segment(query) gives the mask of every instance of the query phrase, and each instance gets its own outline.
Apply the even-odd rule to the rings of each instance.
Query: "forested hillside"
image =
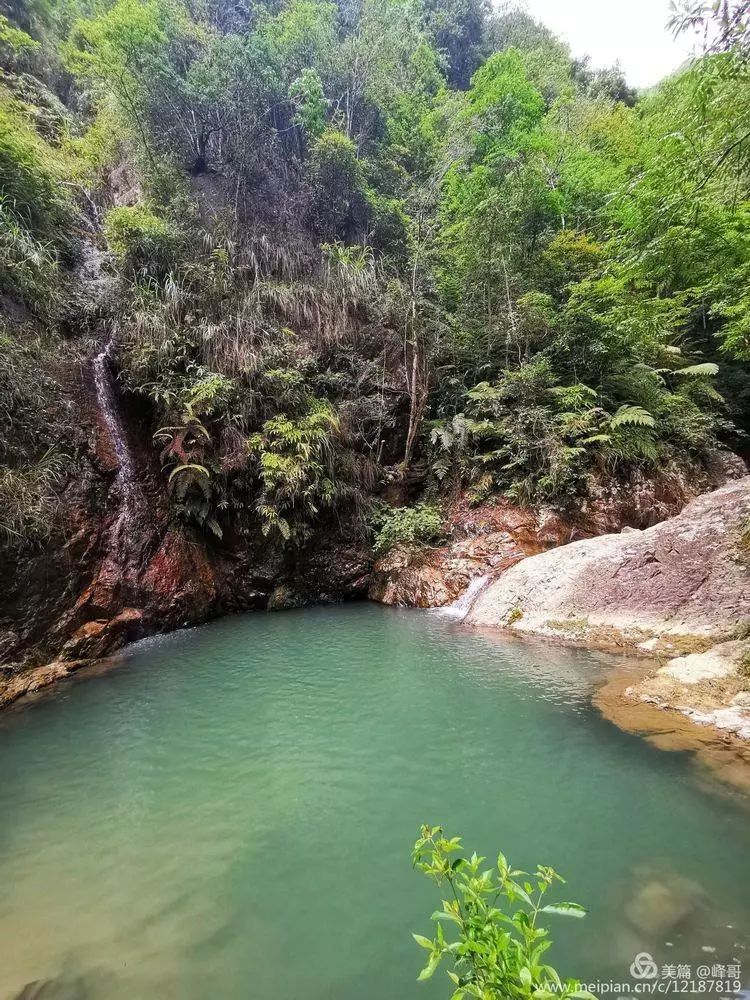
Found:
[[[112,471],[124,467],[121,454],[102,458],[101,389],[105,373],[129,426],[130,448],[164,520],[213,553],[269,545],[295,560],[325,534],[366,547],[379,526],[382,539],[440,534],[440,504],[462,490],[474,504],[502,494],[520,505],[576,506],[596,481],[655,476],[671,465],[698,470],[718,447],[743,452],[750,418],[750,109],[744,4],[696,5],[675,14],[675,30],[709,27],[707,53],[649,93],[634,93],[618,69],[595,70],[524,13],[492,10],[479,0],[298,0],[264,3],[222,0],[3,0],[0,24],[0,344],[0,546],[15,578],[16,617],[28,582],[21,567],[60,547],[105,504],[112,518]],[[412,511],[383,512],[382,498]],[[78,547],[77,569],[95,556]]]

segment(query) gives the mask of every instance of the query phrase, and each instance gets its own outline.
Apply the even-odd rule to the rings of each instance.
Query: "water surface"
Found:
[[[714,788],[685,754],[665,754],[601,719],[589,706],[590,692],[613,661],[596,654],[475,634],[447,619],[419,612],[356,605],[239,617],[138,644],[107,674],[59,686],[53,694],[0,716],[0,997],[15,997],[28,983],[48,979],[47,998],[203,1000],[370,1000],[446,997],[448,980],[416,984],[421,954],[409,932],[427,932],[438,892],[410,869],[409,852],[420,822],[440,822],[486,854],[501,848],[517,865],[552,864],[568,878],[563,894],[590,907],[586,921],[554,921],[555,960],[566,975],[625,977],[636,950],[649,949],[660,963],[742,960],[750,929],[750,832],[746,801]]]

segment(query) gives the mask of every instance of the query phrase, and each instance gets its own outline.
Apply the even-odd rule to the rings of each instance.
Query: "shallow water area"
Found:
[[[490,857],[500,847],[515,865],[553,864],[567,879],[560,898],[578,900],[591,910],[585,921],[550,917],[553,961],[565,975],[626,981],[636,952],[648,950],[659,965],[741,963],[750,934],[750,839],[747,797],[715,789],[687,754],[665,753],[608,723],[591,706],[592,690],[617,660],[600,654],[473,633],[451,618],[364,604],[237,617],[135,645],[112,669],[68,683],[0,718],[0,997],[15,997],[31,982],[47,981],[43,998],[268,998],[274,1000],[448,996],[450,985],[441,972],[428,984],[415,983],[422,956],[409,932],[427,933],[440,893],[410,867],[409,852],[420,822],[438,822]]]

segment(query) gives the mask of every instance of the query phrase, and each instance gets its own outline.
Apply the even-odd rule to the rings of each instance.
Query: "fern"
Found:
[[[177,466],[172,469],[168,478],[168,482],[172,482],[176,475],[190,471],[194,472],[201,476],[209,477],[209,471],[203,466],[196,463],[185,463]]]
[[[262,488],[255,508],[266,536],[275,528],[284,540],[302,541],[309,534],[307,521],[318,516],[322,507],[333,507],[342,492],[333,469],[333,436],[339,426],[338,415],[326,401],[309,396],[306,400],[306,413],[295,418],[282,413],[265,421],[261,431],[250,436],[245,444],[252,459]]]
[[[716,376],[719,371],[719,366],[711,362],[707,362],[690,366],[677,370],[674,374],[690,377],[709,377]]]
[[[215,518],[208,518],[205,523],[211,532],[220,540],[223,538],[223,532],[218,522]]]
[[[652,414],[640,406],[624,404],[620,406],[610,420],[610,427],[615,428],[625,426],[635,426],[652,428],[656,428],[656,421]]]

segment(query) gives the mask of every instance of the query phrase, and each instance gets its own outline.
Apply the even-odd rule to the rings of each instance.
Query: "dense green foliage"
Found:
[[[452,964],[447,973],[453,984],[452,1000],[496,1000],[500,998],[533,997],[537,1000],[550,1000],[554,996],[594,1000],[575,980],[562,981],[557,971],[542,960],[551,943],[547,930],[538,923],[548,915],[583,917],[586,911],[578,904],[567,902],[547,903],[544,898],[554,884],[565,881],[551,868],[541,865],[532,873],[512,869],[502,853],[498,854],[496,864],[488,868],[485,859],[475,853],[468,857],[462,857],[461,837],[447,838],[440,827],[423,826],[412,853],[414,867],[429,877],[443,892],[442,909],[431,914],[437,928],[433,939],[414,933],[415,941],[430,954],[419,980],[429,979],[444,960]]]
[[[299,544],[322,517],[359,519],[370,493],[425,460],[431,492],[467,487],[476,501],[501,491],[523,502],[571,502],[597,478],[653,471],[673,459],[698,465],[715,446],[741,447],[750,422],[750,201],[747,24],[740,5],[687,4],[675,11],[676,30],[703,29],[709,42],[705,56],[645,95],[635,95],[617,69],[596,71],[524,14],[445,0],[302,0],[244,6],[217,0],[45,0],[0,21],[0,242],[0,292],[27,312],[8,326],[15,341],[28,329],[54,331],[69,323],[68,302],[83,232],[100,230],[121,288],[115,309],[122,383],[145,407],[177,514],[217,539],[258,528]],[[422,508],[397,528],[424,540]]]
[[[743,133],[746,79],[725,68],[721,56],[684,72],[630,110],[624,103],[590,97],[567,84],[550,103],[542,98],[545,88],[522,53],[511,51],[492,57],[475,76],[466,99],[474,126],[468,155],[448,172],[442,206],[444,222],[440,273],[453,333],[442,343],[443,367],[454,371],[453,391],[438,396],[438,414],[445,419],[432,430],[439,451],[460,449],[479,488],[512,487],[519,495],[555,497],[577,491],[593,464],[654,463],[676,453],[701,453],[728,431],[725,406],[715,383],[716,360],[748,360],[743,275],[749,251],[742,198],[747,196],[747,174],[718,164],[725,148]]]
[[[437,541],[444,537],[443,519],[438,508],[434,505],[422,502],[412,507],[398,507],[394,508],[383,505],[375,510],[373,516],[373,523],[376,530],[374,548],[375,554],[383,554],[398,544],[415,545],[425,544]]]
[[[69,229],[73,219],[70,201],[60,187],[62,176],[61,166],[50,148],[24,120],[21,104],[10,98],[4,105],[0,103],[0,253],[3,257],[0,272],[0,291],[12,295],[43,317],[53,319],[57,314],[63,293],[61,286],[60,265],[70,247]]]

